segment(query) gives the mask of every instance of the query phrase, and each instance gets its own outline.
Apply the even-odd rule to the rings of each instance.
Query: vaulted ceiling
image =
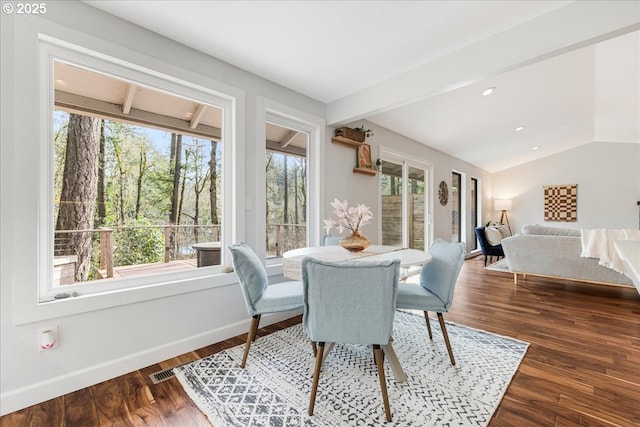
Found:
[[[365,119],[492,172],[596,141],[635,143],[640,142],[640,3],[636,1],[299,1],[86,1],[88,4],[325,103],[328,123],[333,126]],[[494,94],[484,97],[480,94],[486,87],[495,87]]]

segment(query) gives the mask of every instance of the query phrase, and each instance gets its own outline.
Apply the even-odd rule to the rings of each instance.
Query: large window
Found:
[[[265,130],[266,134],[266,252],[267,258],[279,257],[287,250],[307,246],[307,151],[309,136],[307,132],[287,128],[267,121]]]
[[[225,114],[231,114],[228,101],[213,94],[94,58],[88,58],[76,53],[68,55],[82,61],[51,55],[48,75],[52,82],[51,121],[49,151],[49,198],[51,208],[47,212],[48,267],[40,282],[40,301],[72,293],[85,294],[150,284],[157,276],[192,277],[195,269],[218,266],[223,262],[225,237],[230,231],[226,167]]]

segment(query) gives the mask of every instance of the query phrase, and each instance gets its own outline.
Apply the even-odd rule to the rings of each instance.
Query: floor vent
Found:
[[[175,375],[173,371],[173,369],[169,369],[161,371],[149,375],[150,378],[153,383],[153,384],[157,384],[167,380],[174,377]]]

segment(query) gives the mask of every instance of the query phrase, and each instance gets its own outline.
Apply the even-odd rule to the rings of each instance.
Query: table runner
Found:
[[[310,257],[318,260],[334,262],[339,261],[348,261],[391,252],[399,251],[405,249],[401,247],[378,245],[372,245],[363,251],[355,253],[349,251],[339,246],[331,247],[335,250],[329,250],[311,255],[303,255],[283,258],[283,275],[293,280],[302,280],[301,266],[302,260],[306,257]]]

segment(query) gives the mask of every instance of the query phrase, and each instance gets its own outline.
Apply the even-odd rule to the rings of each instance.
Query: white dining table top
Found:
[[[640,241],[632,240],[614,240],[613,245],[622,260],[625,267],[625,275],[631,278],[639,293],[640,293]]]
[[[322,246],[301,248],[288,251],[283,254],[283,274],[287,277],[296,280],[301,280],[301,267],[302,259],[309,257],[325,261],[381,261],[399,259],[401,263],[401,267],[408,267],[422,265],[428,263],[431,259],[431,255],[427,252],[422,250],[398,247],[394,246],[372,245],[361,252],[353,253],[348,251],[340,246],[336,245],[334,246]]]

